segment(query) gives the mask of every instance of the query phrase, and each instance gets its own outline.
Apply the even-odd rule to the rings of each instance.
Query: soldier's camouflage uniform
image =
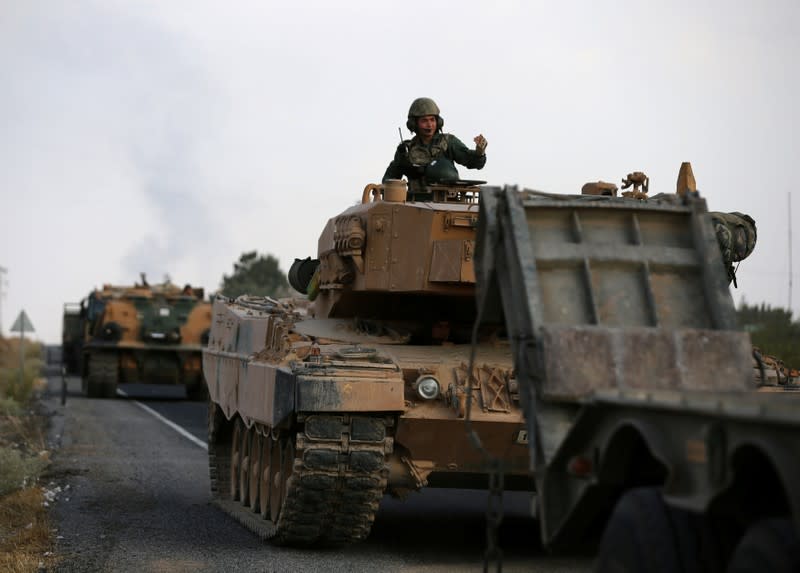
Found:
[[[471,169],[480,169],[486,164],[486,155],[470,149],[454,135],[445,133],[436,133],[429,145],[425,145],[418,136],[405,141],[398,146],[394,158],[387,168],[383,178],[384,183],[387,179],[399,179],[404,176],[408,179],[410,187],[415,183],[435,183],[459,178],[455,163],[459,164]]]

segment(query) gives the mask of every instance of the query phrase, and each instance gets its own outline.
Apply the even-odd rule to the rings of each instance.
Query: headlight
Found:
[[[439,396],[440,390],[439,382],[432,376],[428,375],[423,375],[418,378],[414,385],[417,392],[420,397],[427,400],[432,400]]]

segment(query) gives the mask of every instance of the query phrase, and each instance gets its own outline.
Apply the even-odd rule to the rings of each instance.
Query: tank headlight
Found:
[[[439,396],[440,390],[439,382],[433,377],[429,375],[424,375],[419,377],[415,383],[415,387],[418,394],[422,399],[431,400]]]

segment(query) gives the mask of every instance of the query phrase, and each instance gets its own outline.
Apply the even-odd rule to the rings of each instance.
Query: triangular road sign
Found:
[[[35,330],[30,320],[24,310],[22,310],[13,324],[10,330],[12,332],[34,332]]]

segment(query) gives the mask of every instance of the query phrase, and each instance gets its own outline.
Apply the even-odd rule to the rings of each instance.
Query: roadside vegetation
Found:
[[[51,533],[46,511],[46,493],[38,483],[49,462],[49,453],[46,449],[46,420],[35,412],[34,403],[36,392],[42,388],[44,381],[41,377],[41,345],[26,340],[24,344],[24,357],[20,356],[19,338],[0,338],[0,572],[27,572],[39,570],[51,545]]]

